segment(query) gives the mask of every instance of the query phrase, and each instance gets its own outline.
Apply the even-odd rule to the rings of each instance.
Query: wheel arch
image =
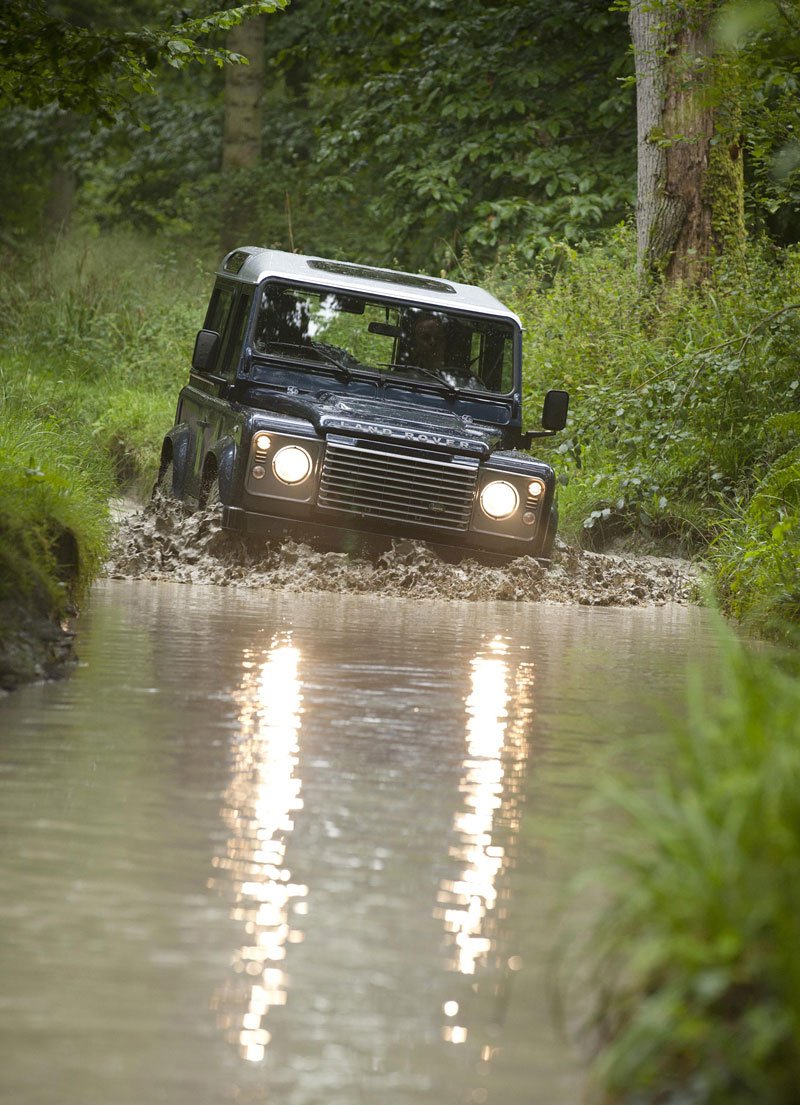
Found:
[[[175,496],[180,499],[185,499],[189,471],[191,438],[188,426],[184,424],[176,424],[163,439],[156,482],[156,487],[160,486],[168,465],[173,463],[173,488]]]
[[[238,451],[237,442],[230,436],[226,436],[214,443],[204,459],[201,480],[201,494],[203,498],[211,481],[216,476],[219,481],[220,498],[223,504],[228,505],[232,503],[234,492],[235,470]]]

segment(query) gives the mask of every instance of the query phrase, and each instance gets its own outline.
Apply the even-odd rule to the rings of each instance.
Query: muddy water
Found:
[[[109,581],[98,586],[80,629],[81,667],[66,682],[25,688],[0,703],[0,788],[2,923],[0,1022],[5,1043],[0,1098],[5,1105],[273,1105],[568,1105],[579,1101],[584,1080],[580,1058],[553,1021],[551,964],[566,922],[590,918],[593,901],[562,893],[576,864],[599,855],[610,828],[591,802],[600,774],[660,725],[661,706],[677,697],[687,661],[713,663],[713,632],[701,610],[674,606],[633,610],[405,600],[346,595],[292,595],[165,583]]]

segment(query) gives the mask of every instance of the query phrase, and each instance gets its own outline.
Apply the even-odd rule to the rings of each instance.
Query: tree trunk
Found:
[[[42,216],[44,229],[48,236],[56,235],[68,229],[71,221],[76,187],[76,180],[74,169],[58,162],[54,165],[53,174],[51,178],[48,196]]]
[[[633,0],[629,18],[636,62],[638,138],[637,251],[640,276],[662,275],[667,282],[699,283],[708,276],[713,255],[741,250],[745,239],[742,159],[730,112],[723,118],[709,94],[711,47],[709,10],[672,15],[666,5],[649,0]]]
[[[264,17],[258,16],[233,27],[228,33],[227,48],[248,58],[249,65],[229,65],[225,72],[223,149],[222,166],[223,173],[240,168],[252,168],[259,162],[261,148],[261,103],[264,74]]]
[[[264,77],[264,47],[265,27],[263,15],[245,21],[229,30],[226,46],[231,50],[248,58],[249,65],[230,65],[226,67],[225,78],[222,168],[223,176],[256,167],[260,161],[262,121],[261,103]],[[256,232],[255,200],[251,189],[242,194],[235,187],[229,195],[229,202],[223,214],[222,227],[223,249],[229,249]]]
[[[51,152],[51,175],[47,197],[42,214],[42,229],[48,235],[55,235],[67,230],[71,221],[77,184],[75,171],[70,162],[69,154],[76,126],[76,117],[71,111],[58,112],[54,125]]]

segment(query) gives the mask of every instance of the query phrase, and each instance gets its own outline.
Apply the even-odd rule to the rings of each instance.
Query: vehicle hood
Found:
[[[324,393],[318,396],[277,394],[263,398],[259,405],[281,413],[309,419],[321,435],[340,434],[443,447],[486,458],[502,442],[503,433],[498,427],[474,422],[471,418],[449,411],[427,409],[416,405],[381,399],[334,395]]]

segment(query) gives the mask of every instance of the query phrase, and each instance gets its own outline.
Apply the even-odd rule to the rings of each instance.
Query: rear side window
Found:
[[[205,329],[212,330],[222,335],[224,331],[230,312],[234,297],[234,289],[216,287],[212,294],[204,325]]]
[[[240,293],[228,317],[228,323],[229,335],[218,369],[222,375],[228,376],[234,373],[238,365],[242,350],[242,346],[247,324],[252,297],[245,293]]]
[[[220,352],[215,369],[216,373],[223,370],[223,361],[227,355],[225,341],[235,295],[233,288],[217,287],[213,290],[204,324],[205,329],[215,331],[221,335]]]

